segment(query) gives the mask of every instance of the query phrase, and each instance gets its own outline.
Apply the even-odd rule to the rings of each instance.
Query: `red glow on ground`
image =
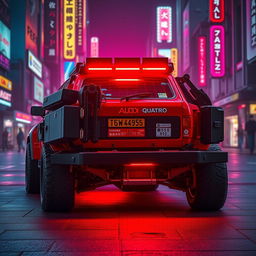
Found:
[[[100,206],[105,205],[103,206],[110,205],[117,205],[121,204],[126,201],[127,201],[128,194],[121,191],[117,189],[113,189],[112,191],[97,191],[97,190],[85,192],[77,195],[76,200],[79,205],[91,205],[89,206],[95,205]],[[103,189],[105,188],[100,188]]]

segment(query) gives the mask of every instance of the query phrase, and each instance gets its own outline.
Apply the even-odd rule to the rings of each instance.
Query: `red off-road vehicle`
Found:
[[[26,163],[26,193],[40,193],[42,209],[46,211],[67,211],[73,208],[75,200],[75,192],[85,191],[108,184],[113,184],[124,191],[155,191],[160,184],[186,192],[187,200],[192,209],[211,210],[219,210],[225,203],[227,192],[227,153],[221,151],[217,143],[223,141],[223,112],[221,108],[212,106],[211,101],[205,93],[194,86],[187,75],[175,79],[172,75],[173,68],[166,58],[114,58],[87,58],[85,63],[78,63],[70,77],[57,92],[45,98],[42,107],[34,106],[31,110],[32,115],[43,117],[42,121],[31,130],[27,140]]]

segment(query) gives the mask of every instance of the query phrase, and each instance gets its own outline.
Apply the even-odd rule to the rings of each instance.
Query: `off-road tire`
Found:
[[[186,192],[187,200],[191,208],[197,210],[216,211],[223,207],[227,196],[228,180],[227,168],[226,163],[211,163],[205,164],[196,165],[192,172],[192,179],[194,179],[194,186],[190,185]],[[221,151],[220,147],[214,144],[209,147],[208,151]]]
[[[27,144],[26,150],[25,163],[25,187],[26,193],[31,194],[39,194],[40,192],[40,170],[38,166],[38,162],[37,160],[33,160],[31,156],[31,145],[29,141]]]
[[[121,186],[121,190],[127,192],[144,192],[153,191],[157,190],[157,189],[159,185],[158,184],[156,185],[133,185],[135,186],[123,185]]]
[[[59,212],[70,211],[74,206],[75,193],[74,186],[74,176],[69,165],[53,165],[50,158],[52,153],[49,145],[45,144],[42,151],[42,158],[41,175],[40,179],[41,183],[41,189],[40,193],[41,199],[41,205],[43,210],[48,212],[49,211]]]

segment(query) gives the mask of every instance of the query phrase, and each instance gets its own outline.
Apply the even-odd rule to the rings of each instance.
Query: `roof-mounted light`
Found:
[[[103,70],[107,71],[110,70],[114,70],[112,68],[108,68],[100,67],[98,68],[88,68],[88,70],[94,70],[92,71],[97,70],[95,71]]]
[[[166,68],[158,67],[160,68],[156,67],[150,67],[146,68],[143,68],[143,70],[153,70],[162,71],[166,71]]]
[[[120,79],[114,79],[114,81],[123,82],[128,81],[132,81],[130,82],[134,81],[133,82],[137,81],[141,81],[141,79],[134,79],[126,78],[122,79],[118,78]]]
[[[162,75],[166,76],[173,71],[173,65],[170,63],[168,63],[168,58],[113,58],[115,59],[109,58],[87,58],[84,66],[79,69],[86,73],[99,74],[98,72],[102,71],[105,75],[112,76],[119,75],[123,74],[124,76],[129,75],[136,75],[134,76],[140,75],[155,76]]]
[[[138,67],[123,67],[125,68],[121,67],[123,68],[119,67],[116,67],[115,70],[125,71],[126,70],[128,71],[133,70],[138,70],[139,72],[140,68]]]

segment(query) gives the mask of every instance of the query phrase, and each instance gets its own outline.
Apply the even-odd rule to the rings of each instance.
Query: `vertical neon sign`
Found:
[[[199,78],[198,76],[199,86],[206,86],[206,37],[204,36],[199,36],[198,39],[198,72]]]
[[[183,71],[184,71],[189,67],[190,63],[190,39],[189,20],[189,3],[188,3],[185,8],[183,12]]]
[[[224,0],[210,0],[209,3],[209,15],[210,21],[216,23],[220,23],[224,21],[224,15],[225,17],[224,8],[224,4],[225,6]]]
[[[211,75],[214,77],[221,77],[225,75],[225,34],[224,27],[221,25],[212,25],[210,29],[210,63]]]
[[[90,56],[93,57],[99,57],[99,38],[97,37],[92,37],[91,40],[91,52]]]
[[[75,51],[76,33],[75,24],[75,0],[64,0],[64,36],[63,34],[64,40],[64,58],[67,59],[74,59],[75,57],[76,52]]]
[[[168,6],[165,6],[161,7],[157,7],[157,42],[160,43],[163,41],[167,41],[168,43],[172,42],[172,8]]]
[[[178,52],[177,48],[172,48],[171,51],[171,62],[173,63],[174,69],[172,73],[173,76],[176,77],[178,76]]]

